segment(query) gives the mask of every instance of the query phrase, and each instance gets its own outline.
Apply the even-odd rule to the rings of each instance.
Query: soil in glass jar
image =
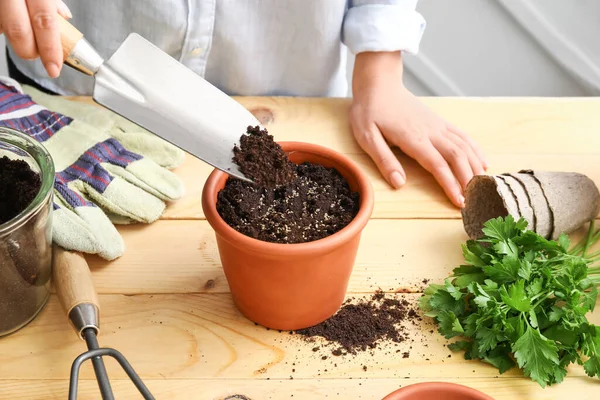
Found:
[[[49,281],[51,273],[51,255],[48,244],[48,230],[50,225],[45,221],[48,217],[50,205],[47,204],[17,229],[0,236],[0,335],[12,332],[27,323],[39,310],[40,306],[48,296],[48,289],[44,286]],[[41,178],[24,160],[14,160],[4,156],[0,158],[0,227],[17,216],[30,205],[39,192],[41,185]]]
[[[240,146],[234,148],[234,161],[240,166],[240,170],[255,183],[250,183],[229,177],[225,187],[218,193],[217,211],[227,224],[242,234],[263,241],[277,243],[300,243],[318,240],[334,234],[349,224],[359,211],[359,194],[351,190],[347,182],[336,169],[306,162],[298,165],[291,162],[283,150],[266,130],[255,127],[248,127],[247,133],[240,138]]]

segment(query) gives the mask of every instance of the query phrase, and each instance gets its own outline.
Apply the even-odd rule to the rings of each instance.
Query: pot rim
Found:
[[[474,399],[483,400],[493,400],[492,397],[482,392],[468,386],[450,382],[440,382],[435,381],[431,382],[422,382],[409,385],[406,386],[386,395],[383,400],[398,400],[421,394],[422,391],[432,388],[438,389],[440,395],[442,395],[449,392],[455,394],[459,394],[472,396]]]
[[[336,166],[344,166],[357,181],[360,198],[360,205],[358,213],[350,223],[334,234],[318,240],[309,242],[288,244],[267,242],[252,238],[237,231],[227,224],[218,213],[216,207],[218,192],[216,188],[223,179],[228,179],[226,173],[215,168],[205,183],[202,193],[202,205],[205,217],[218,236],[241,247],[253,252],[270,253],[287,256],[293,256],[308,253],[319,253],[328,251],[350,240],[366,226],[372,214],[374,206],[374,198],[373,189],[369,178],[355,162],[345,155],[331,149],[312,143],[292,141],[277,142],[288,153],[296,151],[314,154],[330,160]]]

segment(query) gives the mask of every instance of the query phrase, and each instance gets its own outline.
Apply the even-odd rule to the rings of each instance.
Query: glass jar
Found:
[[[32,170],[40,175],[41,183],[40,189],[33,201],[22,211],[12,219],[0,225],[0,336],[15,332],[33,320],[46,304],[50,294],[52,255],[52,229],[53,189],[55,176],[54,163],[46,148],[34,139],[16,130],[0,127],[0,158],[19,159],[27,162]]]

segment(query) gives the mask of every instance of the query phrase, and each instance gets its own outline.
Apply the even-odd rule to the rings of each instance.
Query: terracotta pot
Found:
[[[440,399],[447,400],[494,400],[493,398],[483,393],[469,387],[453,383],[439,382],[426,382],[407,386],[397,390],[386,396],[383,400],[436,400]]]
[[[216,209],[218,192],[224,187],[229,176],[218,169],[212,172],[205,184],[202,195],[202,206],[206,217],[215,232],[221,261],[236,307],[249,319],[268,328],[283,330],[296,330],[316,325],[331,317],[340,307],[344,300],[348,283],[353,267],[362,232],[372,214],[373,206],[373,190],[368,176],[349,158],[335,151],[313,144],[293,142],[279,143],[294,163],[311,162],[328,167],[335,167],[348,182],[352,190],[360,193],[360,209],[353,221],[344,228],[331,236],[312,242],[293,244],[270,243],[251,238],[236,231],[221,218]]]

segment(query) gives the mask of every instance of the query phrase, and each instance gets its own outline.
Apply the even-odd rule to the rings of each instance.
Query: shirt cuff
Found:
[[[422,15],[415,10],[398,5],[363,5],[350,8],[345,15],[342,33],[342,41],[353,54],[369,51],[403,51],[413,54],[417,54],[422,36],[426,26],[426,22]]]

